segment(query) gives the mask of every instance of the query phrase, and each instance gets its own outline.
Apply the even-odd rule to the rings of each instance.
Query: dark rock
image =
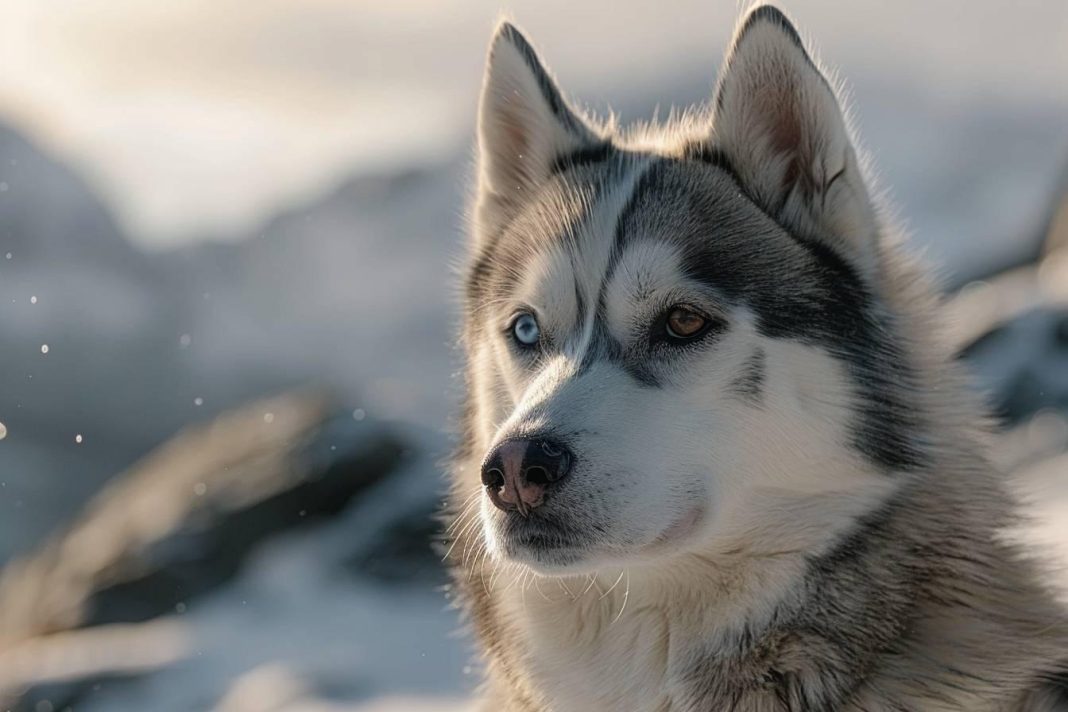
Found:
[[[371,420],[354,421],[349,410],[340,415],[325,399],[310,395],[293,395],[257,403],[181,434],[106,487],[63,533],[53,538],[36,553],[15,561],[0,571],[0,655],[57,632],[118,623],[136,623],[179,612],[193,600],[231,579],[254,549],[276,534],[334,515],[394,471],[407,449],[395,434]],[[60,684],[25,699],[74,700],[83,687]],[[9,679],[0,669],[0,700],[30,680]]]
[[[418,503],[413,507],[402,511],[364,543],[344,564],[349,571],[362,577],[368,577],[381,583],[411,585],[413,581],[424,584],[444,585],[448,580],[443,563],[441,552],[437,550],[436,543],[441,537],[441,524],[438,517],[439,503],[437,496]]]
[[[960,354],[976,374],[992,408],[1002,424],[1006,426],[1019,425],[1043,409],[1053,409],[1068,414],[1068,307],[1044,306],[1031,309],[995,325],[972,340],[961,349]]]

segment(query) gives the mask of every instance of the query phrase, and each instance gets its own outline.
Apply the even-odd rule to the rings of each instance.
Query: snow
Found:
[[[155,712],[183,712],[214,707],[221,712],[420,709],[401,705],[416,704],[427,710],[461,709],[478,677],[471,671],[471,648],[442,592],[432,587],[402,589],[369,582],[344,570],[353,542],[366,538],[390,519],[396,498],[427,491],[427,484],[439,481],[431,458],[420,458],[397,477],[385,481],[341,517],[324,524],[276,539],[259,551],[237,580],[216,594],[193,603],[170,621],[187,641],[179,661],[132,684],[103,685],[78,706],[80,712],[151,709]]]

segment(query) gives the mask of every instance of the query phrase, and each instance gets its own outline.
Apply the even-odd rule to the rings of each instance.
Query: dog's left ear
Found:
[[[493,232],[520,210],[536,189],[551,176],[555,162],[583,147],[598,144],[601,139],[580,114],[571,108],[531,45],[514,25],[503,21],[496,30],[490,49],[479,109],[478,131],[480,175],[477,211],[480,231]]]
[[[737,30],[716,90],[713,120],[713,146],[723,153],[749,195],[771,215],[807,239],[823,241],[868,277],[877,269],[877,224],[875,214],[836,93],[807,52],[796,29],[778,9],[768,5],[751,10]]]

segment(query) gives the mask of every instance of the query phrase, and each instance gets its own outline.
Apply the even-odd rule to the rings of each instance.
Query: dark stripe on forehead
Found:
[[[607,290],[620,260],[626,248],[630,233],[628,228],[633,221],[633,216],[643,197],[657,186],[660,176],[659,169],[660,159],[656,159],[646,167],[638,178],[632,191],[617,218],[613,234],[613,243],[598,294],[598,319],[606,319],[606,307],[605,302]]]
[[[573,151],[559,155],[554,160],[550,168],[550,175],[556,175],[577,168],[590,166],[605,162],[619,153],[609,141],[583,147]]]
[[[617,218],[612,237],[613,242],[597,296],[597,311],[589,344],[578,369],[579,373],[586,372],[595,362],[604,360],[612,362],[619,366],[641,385],[651,387],[660,386],[659,379],[639,361],[626,358],[623,345],[610,334],[607,327],[607,317],[606,292],[621,257],[626,248],[627,226],[632,220],[632,216],[641,198],[655,186],[657,179],[657,160],[643,168]]]
[[[577,162],[568,164],[564,173],[549,179],[543,188],[544,195],[531,194],[531,208],[552,216],[551,199],[579,201],[581,209],[571,220],[552,231],[539,226],[537,217],[532,222],[521,212],[494,234],[486,235],[467,272],[465,284],[465,294],[468,310],[472,312],[489,298],[495,300],[506,296],[526,263],[539,251],[563,248],[569,252],[573,274],[581,272],[576,265],[581,247],[579,237],[585,224],[598,209],[603,199],[627,176],[637,153],[614,149],[609,143],[604,155],[590,155],[588,163]],[[574,287],[581,317],[585,314],[589,304],[595,297],[596,284],[581,285],[576,282]],[[529,224],[523,225],[525,218]]]
[[[576,323],[575,328],[580,334],[583,329],[587,316],[587,306],[585,296],[582,291],[581,286],[577,277],[579,272],[574,253],[571,258],[572,274],[574,289],[574,293],[576,304]]]

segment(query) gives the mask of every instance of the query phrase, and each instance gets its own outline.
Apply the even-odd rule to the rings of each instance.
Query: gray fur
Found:
[[[759,347],[748,360],[733,385],[733,389],[740,397],[748,399],[755,403],[759,403],[765,375],[765,353]]]
[[[988,456],[989,426],[937,324],[935,294],[871,199],[834,91],[783,14],[765,5],[743,19],[710,113],[694,112],[671,124],[621,132],[573,112],[519,31],[504,24],[494,43],[483,102],[480,185],[465,293],[464,344],[468,357],[462,436],[453,462],[447,543],[455,584],[486,659],[485,710],[614,709],[777,711],[796,710],[962,710],[1016,712],[1068,709],[1068,616],[1044,586],[1042,569],[1004,535],[1017,524],[1013,506]],[[485,508],[478,467],[489,447],[503,438],[548,433],[577,452],[576,470],[546,495],[545,511],[522,521]],[[694,344],[663,345],[655,316],[676,298],[707,310],[713,327]],[[638,519],[708,500],[696,533],[650,539]],[[510,348],[502,325],[516,307],[543,314],[545,339],[533,352]],[[493,132],[498,86],[530,88],[531,126],[523,113],[508,113],[510,132]],[[715,439],[722,449],[743,438],[746,447],[690,477],[700,447]],[[750,120],[763,95],[795,102],[769,125]],[[514,136],[543,152],[511,167]],[[738,503],[752,512],[716,508],[718,501],[763,482]],[[651,452],[665,469],[654,474],[636,463]],[[494,68],[509,42],[520,61]],[[545,551],[522,543],[521,534],[538,532]],[[785,423],[785,429],[754,433],[751,423]],[[714,410],[720,427],[693,431]],[[722,388],[706,401],[694,401],[693,392],[713,388]],[[502,187],[501,176],[518,181],[515,194]],[[535,276],[556,286],[539,292]]]

